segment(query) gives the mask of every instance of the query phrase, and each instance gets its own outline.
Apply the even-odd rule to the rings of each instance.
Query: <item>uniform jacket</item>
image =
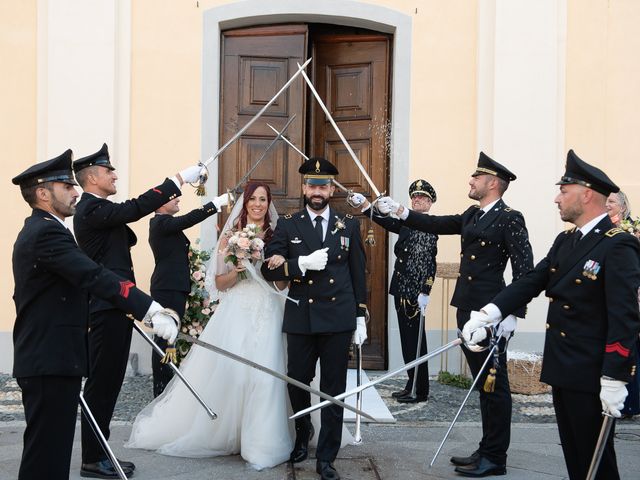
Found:
[[[89,259],[78,247],[71,233],[52,215],[40,209],[34,209],[32,215],[26,219],[14,245],[12,262],[15,284],[14,299],[17,315],[13,332],[14,350],[14,377],[24,377],[41,375],[84,376],[88,375],[87,346],[88,296],[90,292],[110,302],[117,307],[142,320],[153,299],[137,289],[131,281],[121,278]]]
[[[343,216],[331,208],[324,244],[320,241],[306,209],[293,214],[279,218],[274,234],[266,249],[265,258],[277,254],[284,256],[286,261],[279,269],[269,270],[265,263],[262,267],[262,274],[267,281],[287,280],[291,281],[288,296],[299,301],[298,305],[290,301],[286,301],[283,325],[283,332],[299,334],[335,333],[355,330],[356,324],[356,316],[365,316],[366,304],[365,254],[360,234],[359,221],[350,215]],[[307,270],[304,277],[298,265],[298,257],[307,255],[323,247],[328,247],[328,262],[324,270],[320,271]],[[343,228],[337,228],[335,222],[339,220]]]
[[[614,227],[609,218],[605,218],[573,247],[571,243],[571,230],[558,235],[546,257],[529,273],[505,289],[492,301],[504,313],[536,296],[545,289],[550,302],[547,318],[545,344],[541,380],[551,385],[586,392],[600,392],[599,378],[604,375],[630,383],[635,373],[635,342],[640,330],[640,318],[638,308],[638,289],[640,285],[639,242],[635,237]]]
[[[510,208],[500,199],[489,212],[486,212],[474,226],[474,218],[479,206],[470,206],[463,214],[453,215],[437,216],[410,211],[408,218],[403,222],[406,226],[427,232],[444,235],[457,234],[461,235],[460,271],[452,299],[451,305],[463,310],[478,310],[505,287],[504,272],[509,259],[511,263],[514,280],[519,278],[533,268],[533,255],[523,215],[519,212]],[[512,313],[519,317],[525,317],[526,301],[503,313],[505,317]]]
[[[184,292],[189,292],[191,288],[189,273],[189,261],[188,257],[190,241],[182,231],[201,222],[218,211],[212,202],[181,216],[158,214],[151,218],[149,224],[149,241],[155,260],[155,267],[151,279],[151,291],[160,290],[170,290]]]
[[[396,296],[400,295],[399,286],[401,276],[408,274],[408,261],[410,257],[412,246],[411,235],[414,230],[405,226],[401,220],[386,216],[373,215],[373,221],[380,225],[386,230],[398,234],[398,238],[394,247],[394,252],[396,259],[389,289],[389,294]],[[436,273],[436,266],[437,244],[438,236],[430,233],[421,232],[422,235],[426,235],[432,254],[424,259],[424,269],[420,273],[418,292],[428,295],[430,294]],[[416,298],[410,298],[410,302],[416,302]]]
[[[115,273],[134,282],[135,280],[130,250],[136,243],[137,239],[133,231],[126,225],[149,214],[170,200],[181,194],[180,190],[172,180],[166,179],[164,183],[148,191],[136,198],[120,203],[114,203],[85,192],[78,203],[74,220],[74,230],[79,247],[94,261],[103,265]],[[92,295],[90,303],[90,313],[115,308],[111,303]]]

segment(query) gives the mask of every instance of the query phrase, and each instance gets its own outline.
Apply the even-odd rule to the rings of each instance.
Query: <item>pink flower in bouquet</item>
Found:
[[[194,280],[198,281],[202,279],[203,275],[201,271],[200,270],[196,270],[192,275]]]
[[[251,240],[245,236],[241,236],[238,240],[237,245],[240,249],[246,250],[250,249],[251,245]]]

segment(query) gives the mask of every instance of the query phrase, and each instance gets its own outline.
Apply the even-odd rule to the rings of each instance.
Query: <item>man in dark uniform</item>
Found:
[[[436,274],[437,235],[413,230],[405,226],[400,219],[374,214],[372,219],[388,231],[399,234],[393,250],[396,258],[388,294],[393,295],[395,308],[397,313],[402,352],[405,364],[415,360],[421,317],[429,301],[429,297]],[[415,369],[407,370],[408,380],[403,389],[392,393],[392,397],[401,403],[413,403],[427,401],[429,392],[429,376],[427,362],[417,367],[418,373],[416,380],[416,397],[411,396]],[[408,187],[413,211],[427,214],[437,197],[434,189],[426,180],[418,179]],[[370,204],[362,194],[354,193],[350,198],[351,205],[362,208],[364,214],[369,215]],[[427,354],[426,333],[422,337],[420,355]]]
[[[378,202],[378,208],[383,215],[392,212],[404,221],[405,226],[426,232],[444,235],[461,234],[460,275],[457,281],[451,304],[457,308],[457,323],[460,330],[470,317],[472,311],[485,304],[505,287],[504,274],[507,262],[511,261],[514,281],[528,272],[533,266],[533,256],[524,219],[521,213],[508,207],[501,198],[510,183],[517,177],[505,167],[481,152],[475,172],[471,175],[469,197],[480,202],[458,215],[437,216],[417,213],[407,209],[387,196]],[[483,387],[490,369],[483,370],[478,383],[480,398],[483,433],[478,449],[468,457],[453,456],[450,461],[457,466],[455,472],[472,477],[505,474],[507,451],[509,446],[512,403],[507,373],[505,339],[501,338],[499,346],[500,352],[497,364],[491,364],[497,371],[494,391],[487,392]],[[472,373],[476,378],[489,351],[478,352],[462,347]],[[524,302],[505,313],[524,318],[526,306]]]
[[[572,480],[586,477],[602,423],[601,411],[618,418],[627,394],[625,385],[636,377],[635,342],[640,330],[638,299],[640,283],[640,249],[637,239],[614,226],[608,216],[605,206],[607,195],[620,190],[603,171],[581,160],[571,149],[567,154],[566,171],[559,182],[560,192],[556,198],[562,221],[574,223],[576,227],[559,234],[545,258],[536,265],[535,269],[502,291],[480,313],[474,312],[463,332],[466,340],[476,342],[482,339],[485,325],[500,321],[503,314],[532,299],[544,290],[550,302],[547,316],[545,344],[541,380],[551,386],[559,433],[569,475]],[[614,480],[619,478],[614,448],[614,425],[608,437],[596,479]]]
[[[150,219],[148,240],[152,250],[155,262],[155,266],[151,279],[150,291],[154,299],[163,305],[176,311],[180,319],[184,316],[187,298],[191,288],[191,283],[189,265],[189,253],[190,241],[183,231],[203,221],[218,212],[221,207],[228,204],[228,193],[214,199],[200,208],[195,209],[182,216],[174,216],[180,209],[179,205],[180,197],[175,198],[156,210],[156,215]],[[161,362],[161,356],[153,354],[152,358],[153,388],[154,397],[160,395],[174,374],[170,366]],[[163,338],[153,338],[161,349],[166,349],[167,343]]]
[[[84,191],[78,204],[74,222],[74,230],[80,248],[94,261],[135,283],[130,248],[136,244],[136,236],[127,224],[140,219],[181,194],[180,187],[184,182],[196,182],[201,168],[194,166],[186,169],[136,198],[115,204],[106,198],[116,193],[116,179],[115,168],[111,165],[107,144],[97,152],[75,161],[73,166],[78,182]],[[115,309],[112,303],[92,296],[90,300],[90,323],[89,344],[90,374],[85,386],[85,398],[107,440],[109,437],[109,425],[126,370],[132,332],[132,324],[121,311]],[[117,474],[104,454],[89,425],[82,419],[82,461],[81,476],[103,478],[118,478]],[[123,462],[131,471],[136,467],[130,462]]]
[[[140,319],[152,317],[156,332],[168,338],[175,338],[177,327],[174,321],[164,313],[159,305],[129,282],[90,260],[77,246],[73,236],[64,224],[64,219],[74,214],[77,194],[71,169],[72,151],[68,150],[58,157],[35,165],[13,178],[12,183],[20,186],[23,198],[33,208],[15,242],[12,261],[15,284],[14,300],[17,315],[13,333],[14,347],[14,374],[21,389],[26,421],[23,453],[18,476],[19,480],[68,479],[82,377],[88,374],[87,343],[88,291],[110,302],[116,307]]]
[[[289,297],[300,302],[287,301],[284,314],[283,331],[287,333],[288,375],[308,385],[315,375],[316,363],[320,358],[321,377],[320,389],[333,396],[345,391],[349,348],[352,341],[360,345],[366,338],[366,289],[365,268],[366,260],[357,219],[349,215],[342,215],[327,205],[335,189],[331,181],[338,173],[335,166],[323,158],[310,158],[298,170],[304,176],[303,191],[306,207],[297,213],[281,217],[265,253],[266,257],[280,255],[286,259],[284,264],[272,270],[264,263],[262,267],[263,276],[270,281],[291,281]],[[338,406],[324,408],[321,414],[321,427],[316,454],[316,470],[323,480],[335,480],[340,478],[332,463],[336,458],[341,442],[343,411]],[[308,441],[312,435],[311,420],[307,416],[296,420],[296,441],[290,460],[295,463],[305,460],[308,455]],[[290,385],[289,394],[293,410],[299,411],[310,406],[310,394]]]

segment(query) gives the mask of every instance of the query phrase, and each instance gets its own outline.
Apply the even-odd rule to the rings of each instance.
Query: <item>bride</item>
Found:
[[[156,450],[161,454],[184,457],[206,457],[239,454],[255,469],[272,467],[288,460],[293,444],[288,417],[289,404],[285,383],[265,373],[194,345],[181,365],[181,371],[218,416],[213,422],[178,378],[174,378],[163,393],[140,412],[135,420],[127,447]],[[252,223],[259,226],[265,243],[270,239],[277,220],[277,214],[271,202],[271,194],[267,183],[249,182],[226,223],[217,246],[216,286],[220,292],[220,303],[200,337],[204,341],[208,342],[280,372],[285,372],[284,338],[281,330],[283,317],[284,299],[260,276],[259,267],[245,260],[235,265],[224,262],[227,232],[234,231]],[[277,266],[280,258],[269,259]]]

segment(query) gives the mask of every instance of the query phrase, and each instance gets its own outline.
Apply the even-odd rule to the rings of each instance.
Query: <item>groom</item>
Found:
[[[326,159],[317,157],[306,160],[298,170],[303,176],[303,191],[306,207],[300,211],[280,218],[272,238],[266,249],[265,256],[282,255],[286,260],[283,265],[270,271],[266,262],[262,267],[263,277],[269,281],[290,280],[289,297],[298,300],[298,304],[288,301],[285,307],[283,330],[287,335],[288,375],[309,385],[315,375],[316,363],[320,359],[321,374],[320,389],[327,394],[335,396],[345,391],[349,347],[352,342],[360,344],[367,338],[365,320],[366,304],[365,255],[360,235],[359,222],[350,215],[339,214],[327,205],[335,190],[331,180],[339,173],[336,167]],[[341,444],[343,409],[333,405],[322,410],[321,427],[316,454],[316,470],[323,480],[340,480],[339,475],[333,465]],[[310,418],[306,416],[296,420],[296,442],[289,461],[295,463],[304,461],[308,455],[308,443],[313,434]],[[293,410],[299,411],[310,406],[310,393],[289,385],[289,394]]]

